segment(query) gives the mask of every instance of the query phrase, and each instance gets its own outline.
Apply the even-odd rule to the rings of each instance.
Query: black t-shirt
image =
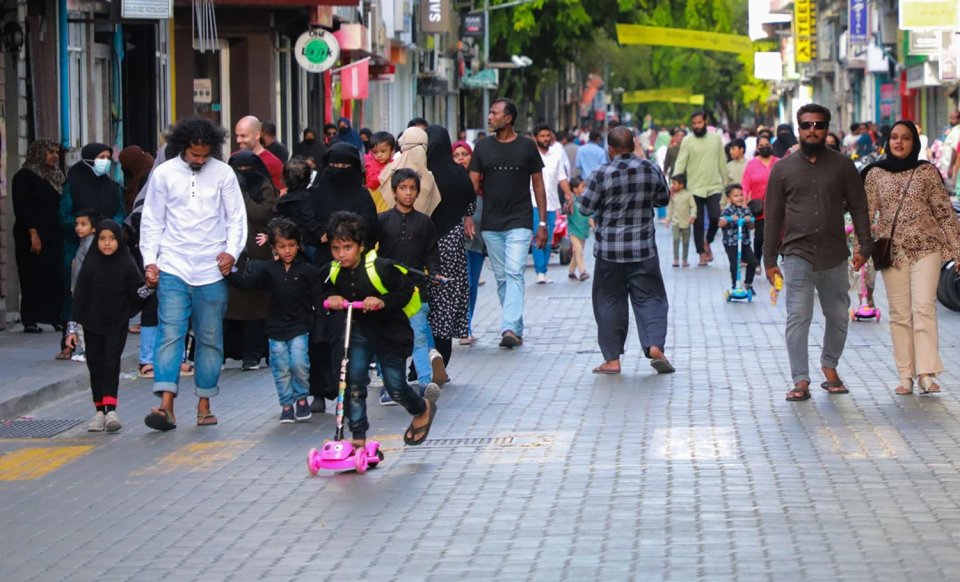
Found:
[[[495,136],[489,136],[476,144],[470,166],[470,171],[480,173],[483,198],[483,210],[481,222],[481,231],[503,231],[519,228],[531,228],[533,207],[530,194],[530,181],[533,174],[541,173],[544,164],[534,141],[522,136],[518,135],[514,141],[504,143],[497,141]]]
[[[289,152],[285,146],[278,141],[274,141],[269,145],[264,147],[269,151],[276,156],[284,165],[288,161],[290,156]]]

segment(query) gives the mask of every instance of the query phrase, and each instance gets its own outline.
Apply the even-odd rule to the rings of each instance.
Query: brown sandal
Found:
[[[55,360],[71,360],[73,354],[73,350],[69,348],[65,348],[55,356]]]
[[[797,386],[794,390],[789,391],[786,395],[786,401],[805,401],[811,398],[809,387],[802,387]]]

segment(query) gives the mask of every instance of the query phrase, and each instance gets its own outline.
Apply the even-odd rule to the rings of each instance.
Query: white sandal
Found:
[[[918,383],[921,394],[940,393],[941,390],[939,384],[936,383],[934,375],[930,374],[919,378]]]
[[[913,395],[913,383],[912,379],[906,379],[900,379],[900,380],[894,392],[899,395]]]

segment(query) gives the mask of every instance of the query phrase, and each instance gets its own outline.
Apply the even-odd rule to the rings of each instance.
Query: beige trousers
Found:
[[[571,257],[571,261],[569,265],[569,273],[575,273],[578,267],[581,273],[587,272],[584,258],[584,250],[585,240],[579,238],[570,234],[569,238],[571,243],[572,252]]]
[[[891,267],[881,272],[889,304],[888,318],[892,339],[895,362],[900,379],[912,379],[921,374],[935,374],[943,371],[938,345],[938,326],[936,312],[936,294],[942,261],[939,253],[933,253],[912,264],[901,268]]]

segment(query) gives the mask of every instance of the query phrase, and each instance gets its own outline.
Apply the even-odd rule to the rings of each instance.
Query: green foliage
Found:
[[[575,63],[582,74],[595,73],[605,78],[609,89],[622,86],[626,91],[670,87],[688,87],[706,96],[705,108],[735,123],[749,111],[761,113],[770,95],[768,84],[752,77],[752,58],[725,53],[650,46],[617,46],[615,26],[618,22],[739,34],[747,34],[747,0],[535,0],[528,4],[491,12],[491,59],[497,61],[509,60],[511,54],[525,54],[534,61],[534,65],[522,73],[511,71],[505,76],[507,91],[517,98],[535,99],[539,85],[552,73],[562,73],[568,63]],[[641,105],[640,113],[651,113],[658,119],[673,117],[684,119],[689,114],[690,106],[657,103]],[[507,0],[495,0],[490,3],[496,5]]]

